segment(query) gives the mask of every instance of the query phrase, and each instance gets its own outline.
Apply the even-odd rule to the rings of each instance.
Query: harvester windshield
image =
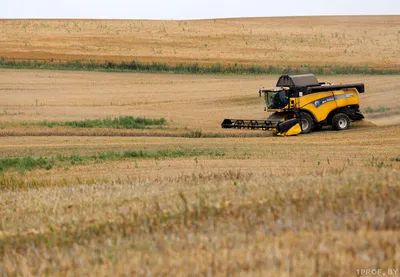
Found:
[[[266,98],[267,108],[270,109],[282,109],[289,104],[289,100],[288,91],[284,90],[280,90],[282,91],[274,91],[266,92]]]

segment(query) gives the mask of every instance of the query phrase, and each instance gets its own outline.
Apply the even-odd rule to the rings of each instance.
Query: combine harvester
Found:
[[[259,96],[264,95],[266,103],[265,111],[274,113],[268,119],[260,120],[226,119],[221,124],[222,128],[254,129],[258,129],[274,131],[276,135],[285,136],[296,135],[300,133],[309,133],[313,130],[317,130],[325,126],[331,125],[334,130],[344,130],[350,127],[350,121],[356,121],[365,118],[359,111],[359,93],[364,93],[364,83],[335,85],[328,83],[320,83],[313,74],[304,74],[302,75],[283,75],[279,79],[274,90],[261,88],[259,91]]]

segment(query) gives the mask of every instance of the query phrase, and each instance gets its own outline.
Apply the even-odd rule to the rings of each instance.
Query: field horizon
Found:
[[[308,17],[236,18],[193,20],[90,20],[75,19],[71,20],[51,19],[45,20],[37,19],[31,20],[23,19],[1,20],[0,32],[3,37],[3,42],[0,46],[0,56],[7,60],[24,61],[45,61],[51,63],[63,63],[76,61],[101,63],[110,62],[116,63],[137,61],[143,63],[161,63],[171,65],[197,63],[206,67],[218,63],[225,66],[230,65],[254,66],[297,67],[304,65],[311,66],[352,66],[357,68],[368,67],[374,69],[383,69],[400,70],[400,63],[397,58],[400,52],[397,46],[400,42],[400,32],[397,27],[400,23],[400,16],[387,16],[322,16]]]

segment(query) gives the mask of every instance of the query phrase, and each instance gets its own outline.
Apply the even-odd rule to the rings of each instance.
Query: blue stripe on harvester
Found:
[[[317,108],[322,105],[329,102],[336,100],[348,98],[350,98],[354,96],[353,94],[342,94],[344,95],[331,96],[319,99],[319,100],[314,101],[314,106]]]

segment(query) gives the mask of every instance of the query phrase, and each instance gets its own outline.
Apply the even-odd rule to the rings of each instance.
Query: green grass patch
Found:
[[[9,168],[14,168],[20,171],[32,170],[36,168],[42,168],[48,170],[49,170],[53,167],[55,163],[55,159],[52,157],[35,157],[27,156],[25,157],[0,158],[0,171],[3,171]]]
[[[53,128],[51,127],[56,127],[63,126],[75,128],[103,128],[126,129],[143,129],[148,128],[151,126],[155,126],[160,127],[166,124],[168,122],[163,118],[156,119],[140,117],[124,116],[120,116],[115,118],[107,117],[109,118],[100,119],[76,121],[45,121],[33,124],[36,125],[43,126]],[[28,125],[28,123],[22,123],[22,125]]]
[[[390,110],[390,108],[386,107],[382,107],[380,106],[376,108],[373,108],[369,106],[367,108],[362,111],[365,113],[382,113]]]
[[[42,169],[49,170],[56,166],[63,166],[88,163],[89,162],[103,162],[113,160],[119,160],[143,158],[150,158],[155,159],[184,157],[203,156],[213,156],[218,157],[226,155],[222,152],[217,150],[205,150],[187,149],[171,150],[146,151],[142,150],[118,152],[105,152],[89,155],[81,155],[77,154],[69,155],[63,155],[59,154],[54,156],[36,157],[32,156],[0,158],[0,172],[12,169],[18,170],[19,172],[30,171],[36,169]]]
[[[367,65],[363,66],[357,66],[323,65],[319,66],[303,65],[293,66],[255,65],[227,64],[218,63],[211,65],[201,65],[197,63],[189,64],[178,64],[172,65],[158,62],[146,63],[134,60],[130,62],[124,62],[118,63],[107,61],[103,63],[95,62],[91,60],[78,60],[56,63],[53,59],[40,61],[36,60],[27,60],[17,61],[14,59],[8,59],[3,56],[0,60],[0,68],[27,69],[64,70],[99,71],[122,72],[139,72],[158,73],[162,72],[171,73],[204,74],[287,74],[313,73],[320,75],[329,74],[327,75],[338,74],[362,74],[375,75],[400,74],[400,67],[385,69],[372,68]]]

